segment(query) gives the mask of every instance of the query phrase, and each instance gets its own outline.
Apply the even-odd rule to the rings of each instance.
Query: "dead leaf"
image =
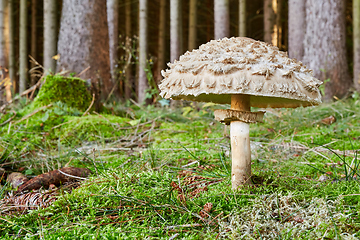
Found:
[[[203,208],[199,213],[199,215],[203,218],[204,218],[208,217],[210,212],[211,212],[213,205],[213,204],[209,202],[205,204]]]
[[[335,117],[331,115],[331,116],[325,118],[321,120],[321,124],[322,123],[326,125],[330,125],[336,122],[336,118]]]

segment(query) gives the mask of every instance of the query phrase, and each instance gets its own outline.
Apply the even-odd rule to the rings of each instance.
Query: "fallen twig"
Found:
[[[2,123],[1,122],[0,127],[6,125],[6,124],[14,119],[16,115],[16,112],[12,110],[12,113],[15,114],[8,119]]]
[[[83,70],[78,74],[74,77],[79,77],[90,69],[90,66],[89,66]]]
[[[89,111],[93,105],[95,100],[95,93],[93,93],[92,101],[88,108],[87,109],[83,114],[82,116],[86,116],[84,115],[88,114]]]
[[[53,106],[52,102],[51,104],[41,107],[33,112],[24,117],[13,124],[17,124],[29,118],[37,113],[50,107]]]

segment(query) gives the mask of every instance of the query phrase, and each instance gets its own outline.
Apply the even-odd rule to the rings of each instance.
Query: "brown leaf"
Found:
[[[335,117],[331,115],[331,116],[325,118],[321,120],[321,124],[322,123],[326,125],[330,125],[336,122],[336,118]]]
[[[304,221],[304,219],[300,218],[302,217],[296,216],[293,218],[293,222],[294,221],[298,223],[303,223]]]
[[[211,212],[213,205],[213,204],[209,202],[205,204],[203,208],[199,213],[199,215],[203,218],[204,218],[208,217],[210,212]]]

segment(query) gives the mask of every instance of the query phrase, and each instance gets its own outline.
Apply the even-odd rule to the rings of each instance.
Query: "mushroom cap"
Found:
[[[322,82],[313,77],[312,70],[306,68],[306,66],[294,59],[288,58],[287,53],[278,50],[278,48],[266,43],[243,37],[224,38],[220,40],[214,40],[202,45],[198,49],[188,52],[181,56],[179,60],[167,65],[171,68],[161,72],[164,78],[159,86],[161,91],[160,95],[165,98],[218,103],[222,104],[231,103],[231,95],[236,94],[243,94],[250,95],[250,105],[254,107],[270,107],[275,108],[288,107],[292,108],[302,106],[306,106],[317,105],[321,103],[321,95],[319,89]]]

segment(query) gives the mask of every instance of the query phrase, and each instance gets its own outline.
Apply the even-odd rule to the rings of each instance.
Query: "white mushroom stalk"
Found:
[[[251,159],[250,138],[249,134],[250,130],[249,123],[254,123],[259,122],[263,119],[264,112],[251,112],[250,99],[250,95],[238,94],[233,94],[231,97],[231,109],[227,110],[215,110],[215,119],[226,124],[230,124],[231,153],[232,159],[232,171],[231,176],[232,184],[232,188],[236,190],[239,186],[246,185],[251,185]]]
[[[238,37],[211,41],[190,52],[186,52],[178,61],[167,65],[171,68],[161,72],[164,78],[159,87],[161,91],[160,95],[165,98],[225,104],[231,104],[231,109],[214,111],[215,119],[225,124],[230,125],[232,154],[232,184],[233,190],[244,184],[251,184],[251,169],[249,129],[249,123],[261,122],[265,112],[250,112],[251,107],[291,108],[317,105],[321,103],[321,95],[319,89],[322,82],[313,77],[311,70],[297,60],[288,58],[286,52],[281,52],[278,48],[266,43],[243,37]]]
[[[239,186],[246,184],[251,184],[251,151],[250,147],[249,124],[245,122],[241,121],[231,121],[230,126],[231,147],[232,163],[232,172],[231,176],[232,182],[232,188],[236,188]],[[231,109],[234,110],[241,111],[250,112],[250,95],[232,95],[231,102]]]

